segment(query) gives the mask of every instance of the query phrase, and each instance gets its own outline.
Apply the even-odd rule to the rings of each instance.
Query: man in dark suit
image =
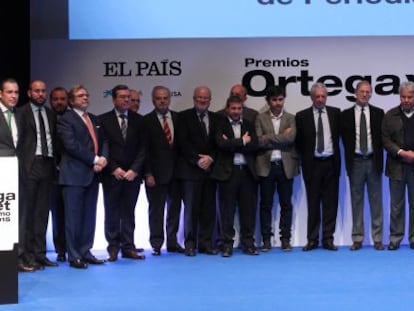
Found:
[[[315,83],[311,88],[310,93],[313,104],[310,108],[300,111],[296,114],[296,125],[297,129],[296,146],[301,158],[302,171],[306,189],[308,207],[307,236],[308,242],[302,250],[309,251],[318,247],[321,218],[322,218],[322,247],[328,250],[336,251],[337,248],[334,243],[334,236],[338,206],[339,179],[340,171],[340,153],[339,146],[340,124],[340,110],[334,107],[326,106],[327,96],[327,90],[324,84],[320,83]]]
[[[62,187],[58,184],[58,176],[53,184],[50,196],[50,208],[52,216],[52,226],[53,240],[55,251],[57,254],[57,261],[62,262],[66,261],[66,247],[65,228],[64,205],[62,191]],[[68,108],[68,95],[66,89],[62,87],[56,87],[51,90],[49,97],[49,103],[57,119],[58,118],[65,113]],[[62,144],[58,136],[56,142],[55,154],[57,175],[59,173],[59,166]]]
[[[26,241],[24,246],[32,264],[39,269],[45,266],[54,267],[58,264],[51,261],[46,257],[46,235],[48,223],[50,194],[54,180],[56,176],[55,152],[56,148],[56,115],[45,105],[47,98],[46,84],[40,80],[34,80],[30,83],[28,91],[29,103],[19,108],[22,112],[26,130],[25,136],[22,140],[23,179],[25,198],[23,212],[26,219]]]
[[[90,251],[93,245],[96,221],[96,211],[99,187],[98,175],[107,164],[108,150],[99,126],[99,119],[95,116],[86,112],[89,105],[89,94],[84,86],[76,85],[68,93],[71,109],[59,118],[57,128],[59,136],[63,144],[62,156],[60,166],[59,184],[63,186],[63,195],[65,206],[65,223],[68,257],[71,268],[87,269],[88,264],[103,264],[104,260],[97,259]]]
[[[240,84],[236,84],[231,87],[229,96],[238,96],[242,101],[243,107],[242,118],[254,124],[256,118],[258,114],[259,113],[255,110],[246,106],[247,96],[247,91],[245,87]],[[226,116],[226,108],[224,108],[216,112],[223,116]]]
[[[294,145],[296,134],[295,116],[284,110],[285,90],[278,86],[271,86],[266,91],[266,101],[269,107],[267,111],[260,113],[256,119],[255,127],[259,142],[259,151],[256,161],[256,166],[260,184],[260,217],[261,231],[263,242],[262,251],[268,251],[271,249],[272,225],[272,215],[274,194],[276,189],[279,197],[280,211],[279,230],[280,228],[281,249],[284,251],[291,251],[292,247],[290,243],[293,207],[291,202],[291,198],[293,190],[293,178],[299,173],[298,166],[298,155]]]
[[[391,109],[385,114],[382,125],[382,138],[384,147],[387,151],[386,170],[386,175],[389,179],[390,201],[390,243],[387,250],[398,250],[401,242],[404,237],[406,220],[405,213],[405,202],[406,190],[408,193],[409,210],[408,229],[408,240],[410,244],[410,248],[414,250],[414,148],[414,82],[403,82],[400,86],[399,90],[400,98],[400,105]]]
[[[0,106],[1,110],[0,119],[0,157],[10,157],[17,156],[20,163],[20,172],[22,167],[20,149],[21,151],[21,140],[24,136],[23,123],[21,111],[17,111],[15,108],[18,102],[19,96],[19,87],[17,81],[11,78],[2,79],[0,86]],[[26,220],[23,213],[24,205],[24,196],[22,184],[23,179],[19,171],[19,231],[18,262],[17,267],[19,272],[31,272],[35,271],[35,267],[30,264],[25,252],[25,246],[26,228],[25,224]]]
[[[381,135],[381,126],[384,115],[384,111],[368,103],[372,93],[372,88],[369,82],[364,80],[358,83],[355,90],[356,102],[355,106],[345,110],[341,114],[341,132],[345,153],[346,170],[349,177],[351,195],[352,215],[353,219],[352,236],[353,243],[350,248],[353,251],[361,249],[364,238],[364,224],[363,220],[364,212],[364,204],[365,186],[367,187],[371,216],[371,229],[375,250],[385,250],[382,243],[383,233],[383,212],[382,189],[383,155],[384,154]]]
[[[121,250],[123,258],[138,259],[145,259],[145,255],[137,253],[134,241],[135,219],[135,208],[140,190],[141,176],[145,158],[145,147],[143,122],[136,113],[129,112],[130,102],[130,89],[125,85],[117,85],[112,90],[112,98],[114,109],[100,116],[101,126],[104,135],[108,142],[109,152],[108,165],[104,171],[102,182],[103,186],[105,213],[105,236],[108,243],[107,249],[109,256],[108,261],[117,261],[119,249]]]
[[[213,247],[212,240],[216,217],[216,184],[210,175],[212,166],[216,155],[216,151],[214,139],[214,130],[217,126],[218,117],[215,113],[208,111],[211,100],[211,92],[209,88],[204,86],[200,86],[195,88],[193,96],[194,107],[181,112],[178,119],[179,127],[177,131],[180,155],[178,163],[177,176],[182,180],[183,192],[183,199],[185,207],[184,212],[185,223],[184,227],[185,245],[185,254],[188,256],[195,256],[195,247],[199,248],[197,252],[212,255],[217,254],[217,250]]]
[[[171,95],[169,88],[162,86],[155,86],[152,91],[152,101],[155,108],[152,112],[144,116],[145,130],[147,134],[147,154],[145,168],[145,182],[147,197],[149,204],[149,218],[150,242],[153,249],[152,255],[157,256],[161,255],[161,248],[164,242],[164,213],[165,205],[167,205],[167,222],[166,226],[167,236],[167,251],[184,253],[184,249],[177,243],[177,234],[179,227],[181,204],[181,192],[179,183],[176,177],[177,148],[175,138],[175,131],[177,127],[177,113],[169,109]]]
[[[217,146],[217,157],[213,168],[212,177],[218,181],[218,189],[221,230],[221,236],[223,244],[223,248],[222,257],[228,257],[232,256],[235,231],[233,227],[236,207],[239,206],[241,244],[243,252],[249,255],[258,255],[255,245],[255,241],[254,236],[255,230],[257,203],[257,177],[255,167],[255,154],[258,142],[253,124],[247,120],[242,120],[242,112],[243,108],[242,101],[238,96],[230,96],[226,103],[226,108],[227,116],[221,120],[217,127],[215,134],[215,139]]]

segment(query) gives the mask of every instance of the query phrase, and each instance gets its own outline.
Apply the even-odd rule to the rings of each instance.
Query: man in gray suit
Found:
[[[257,173],[260,179],[260,213],[261,231],[263,242],[262,251],[266,252],[271,249],[272,223],[273,196],[276,189],[278,193],[280,206],[280,220],[279,224],[281,244],[282,250],[289,251],[293,248],[290,243],[291,234],[292,214],[293,207],[291,202],[291,198],[293,189],[293,177],[299,173],[298,168],[298,156],[296,152],[294,144],[296,133],[295,117],[284,110],[285,90],[278,86],[271,86],[266,91],[266,100],[269,107],[267,111],[260,113],[256,119],[255,126],[259,141],[259,146],[260,150],[256,159],[256,165]]]
[[[414,164],[414,135],[411,134],[414,132],[414,82],[405,82],[400,85],[399,91],[400,97],[400,105],[391,109],[385,114],[382,125],[382,138],[384,146],[387,152],[386,171],[386,176],[389,177],[390,196],[391,202],[390,210],[391,214],[390,225],[390,243],[387,250],[397,250],[404,236],[405,230],[405,192],[407,187],[408,192],[409,210],[409,238],[410,248],[414,250]]]

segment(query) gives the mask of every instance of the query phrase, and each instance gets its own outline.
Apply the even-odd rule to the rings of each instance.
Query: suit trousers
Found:
[[[323,243],[333,242],[333,236],[335,231],[338,206],[339,182],[339,176],[335,172],[333,157],[328,159],[315,159],[313,165],[312,173],[309,179],[305,179],[305,184],[307,195],[308,210],[307,233],[308,242],[313,242],[318,244],[319,240],[319,234],[321,221],[322,219],[322,237]]]
[[[293,190],[293,179],[288,179],[285,174],[282,161],[272,162],[270,171],[268,176],[260,178],[260,218],[261,232],[263,241],[270,241],[272,234],[272,213],[274,202],[275,189],[279,197],[280,213],[279,227],[281,240],[290,241],[291,236],[292,214],[293,206],[292,208],[291,198]]]
[[[216,220],[216,182],[206,175],[197,180],[183,180],[182,184],[183,186],[184,216],[185,224],[184,228],[185,246],[194,248],[195,247],[207,249],[212,247],[212,241]]]
[[[177,242],[177,235],[179,227],[181,206],[181,189],[179,181],[175,180],[168,184],[156,184],[155,186],[151,187],[146,186],[146,192],[149,205],[149,219],[150,241],[151,246],[157,249],[161,248],[164,242],[164,216],[165,206],[167,209],[166,222],[167,246],[176,246]]]
[[[49,202],[54,170],[54,162],[53,158],[38,157],[36,156],[33,161],[32,168],[26,181],[25,192],[26,195],[24,211],[26,221],[24,225],[26,226],[25,249],[30,261],[34,260],[41,260],[45,258],[46,254],[46,235],[48,223],[49,211]]]
[[[104,229],[106,239],[108,243],[107,251],[113,251],[117,252],[121,249],[124,250],[135,250],[134,238],[135,224],[135,210],[140,188],[140,179],[136,178],[134,181],[118,180],[112,176],[107,176],[103,182],[103,187],[105,214]]]
[[[382,174],[375,170],[373,159],[354,158],[352,169],[351,173],[349,177],[351,195],[352,213],[353,224],[352,229],[352,240],[355,242],[363,242],[364,238],[364,223],[363,219],[364,215],[364,208],[365,186],[367,187],[371,218],[371,227],[372,237],[374,242],[382,242],[383,234],[383,213],[382,190]]]
[[[391,207],[390,232],[390,242],[398,244],[402,241],[405,233],[405,200],[406,188],[408,192],[409,216],[408,223],[409,227],[408,232],[408,240],[410,244],[414,242],[414,169],[413,165],[403,164],[402,175],[403,173],[402,180],[389,179]]]
[[[52,214],[53,236],[53,241],[56,253],[61,254],[65,254],[66,252],[65,222],[64,212],[65,213],[62,189],[61,185],[53,184],[50,195],[50,209]]]
[[[66,241],[69,261],[73,261],[78,259],[83,260],[91,259],[92,255],[90,251],[93,246],[96,224],[96,216],[97,202],[99,187],[99,183],[96,175],[90,185],[86,186],[63,186],[63,195],[65,206],[65,227]]]
[[[221,231],[222,241],[224,247],[233,247],[235,231],[234,230],[234,219],[237,205],[239,208],[241,244],[243,248],[254,247],[254,239],[256,219],[257,203],[257,184],[247,167],[242,167],[234,166],[230,179],[226,181],[222,181],[218,183],[218,189]]]

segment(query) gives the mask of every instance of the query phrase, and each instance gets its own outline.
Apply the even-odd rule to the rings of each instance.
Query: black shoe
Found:
[[[36,270],[44,270],[45,268],[45,266],[41,264],[36,261],[30,261],[29,264],[29,266],[31,266]]]
[[[243,249],[243,253],[244,253],[248,255],[255,255],[253,256],[259,255],[259,254],[257,250],[254,246],[250,246],[252,247],[248,247]]]
[[[59,262],[65,262],[66,260],[66,258],[65,253],[58,253],[56,260]]]
[[[362,247],[362,242],[354,241],[350,248],[351,251],[356,251],[361,249]]]
[[[206,247],[208,248],[200,248],[199,247],[198,252],[202,254],[212,255],[216,255],[218,254],[218,250],[217,249]]]
[[[79,259],[77,259],[73,261],[70,261],[69,265],[74,268],[81,269],[87,269],[88,267],[88,263],[85,262]]]
[[[267,252],[271,250],[271,242],[268,240],[264,240],[263,243],[261,250],[263,252]]]
[[[153,248],[152,255],[155,256],[160,256],[161,255],[161,251],[160,248]]]
[[[327,242],[323,244],[323,248],[330,251],[336,251],[338,250],[337,246],[335,246],[333,242]]]
[[[318,248],[318,244],[315,242],[309,242],[301,249],[304,251],[310,251],[315,249]]]
[[[34,272],[37,270],[32,266],[27,264],[19,263],[18,262],[17,268],[19,272]]]
[[[192,247],[186,247],[185,250],[185,255],[190,257],[194,257],[196,255],[195,253],[195,249]]]
[[[56,267],[59,265],[55,262],[50,261],[46,256],[45,258],[42,258],[35,261],[40,265],[44,266],[45,267]]]
[[[85,261],[90,264],[97,265],[101,265],[105,263],[105,260],[99,259],[93,256],[91,257],[86,259]]]
[[[232,248],[228,247],[223,247],[222,257],[231,257],[232,255]]]
[[[177,243],[176,245],[172,246],[167,246],[167,252],[169,252],[184,253],[185,251],[186,250]]]
[[[395,243],[391,242],[388,247],[388,250],[395,251],[393,250],[398,250],[400,246],[399,243]]]

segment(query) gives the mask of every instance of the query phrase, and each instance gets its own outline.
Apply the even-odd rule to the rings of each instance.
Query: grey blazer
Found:
[[[256,159],[256,168],[258,176],[265,177],[269,175],[271,164],[271,154],[273,149],[277,149],[281,150],[282,160],[286,177],[290,179],[299,174],[299,157],[295,149],[296,125],[294,115],[284,111],[282,116],[278,135],[274,133],[273,123],[271,119],[270,110],[268,110],[256,116],[255,127],[259,142],[259,152]],[[292,132],[288,135],[284,135],[283,133],[288,127],[292,128]]]

